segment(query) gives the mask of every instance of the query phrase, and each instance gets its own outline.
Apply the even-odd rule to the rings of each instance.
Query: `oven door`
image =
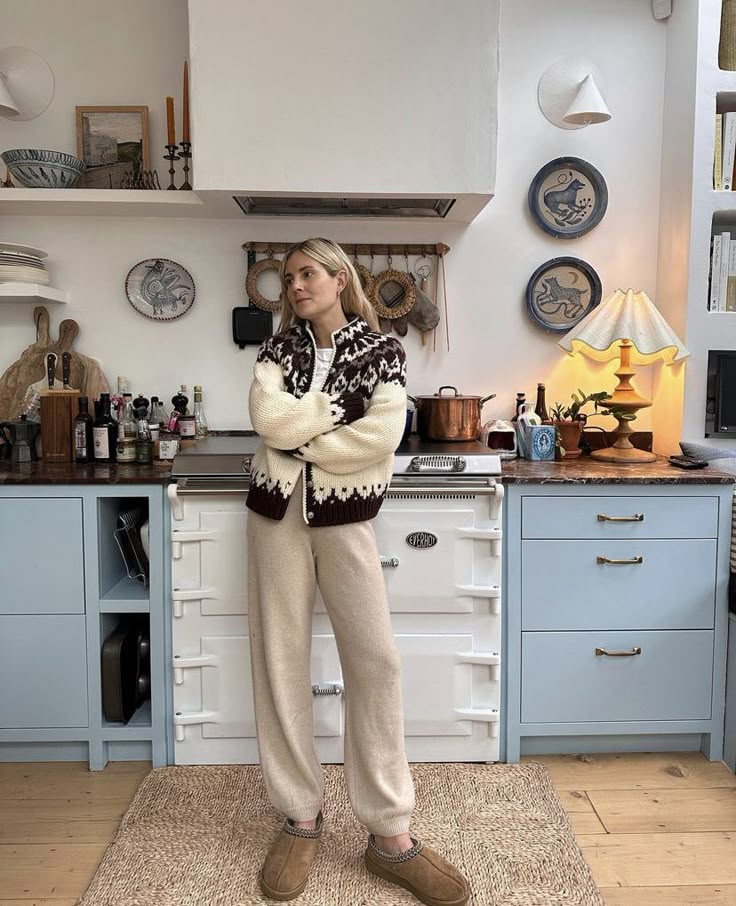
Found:
[[[170,485],[171,525],[173,691],[175,736],[174,755],[176,764],[235,763],[255,763],[259,762],[251,684],[247,605],[246,482],[232,483],[190,480],[180,486]],[[318,750],[323,760],[342,760],[343,711],[342,704],[342,680],[334,637],[322,614],[316,613],[312,645],[312,670],[314,727]]]
[[[502,486],[487,481],[444,480],[418,479],[394,480],[374,525],[385,576],[395,636],[402,661],[403,702],[407,753],[410,761],[494,761],[499,759],[499,727],[501,700],[501,514]]]

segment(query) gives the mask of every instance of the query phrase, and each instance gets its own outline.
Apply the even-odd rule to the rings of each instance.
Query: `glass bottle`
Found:
[[[124,407],[121,420],[123,437],[126,440],[131,440],[136,438],[136,422],[134,410],[132,402],[132,393],[124,393]]]
[[[78,413],[75,418],[74,429],[75,462],[80,463],[88,463],[94,461],[94,454],[93,419],[88,410],[89,402],[88,397],[82,395],[78,400]]]
[[[546,405],[546,391],[545,384],[542,383],[538,383],[537,390],[537,396],[534,413],[539,417],[542,424],[550,423],[550,419]]]
[[[521,406],[525,403],[526,399],[525,392],[517,392],[516,396],[515,407],[515,413],[511,421],[516,422],[520,413]]]
[[[124,407],[124,394],[128,392],[128,386],[127,377],[123,376],[117,376],[117,393],[111,396],[111,413],[117,422],[121,420]]]
[[[136,448],[135,461],[139,464],[151,464],[153,457],[153,448],[152,437],[149,424],[147,417],[147,406],[140,406],[135,409],[136,425]]]
[[[194,390],[194,405],[193,412],[195,419],[195,433],[198,438],[202,438],[208,436],[208,424],[203,406],[202,393],[202,389],[201,385],[195,385]]]
[[[102,393],[100,397],[101,401],[101,414],[95,421],[93,427],[94,457],[96,463],[110,463],[116,461],[116,443],[118,426],[111,414],[111,402],[109,393]]]
[[[157,396],[152,396],[149,416],[148,420],[152,438],[155,445],[158,440],[161,428],[167,424],[167,417],[163,405]]]

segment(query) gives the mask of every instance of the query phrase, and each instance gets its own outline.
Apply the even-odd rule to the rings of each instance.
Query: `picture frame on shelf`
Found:
[[[570,330],[601,302],[602,286],[599,276],[587,262],[573,257],[559,257],[543,263],[532,275],[526,288],[526,303],[528,314],[540,326],[546,330],[558,333],[564,333]]]
[[[543,166],[537,173],[531,183],[528,194],[528,203],[531,215],[537,225],[547,233],[558,239],[577,238],[587,233],[599,224],[606,212],[608,201],[608,191],[604,177],[592,164],[579,158],[568,156],[554,159]]]
[[[121,188],[126,172],[134,175],[150,169],[150,144],[148,106],[76,106],[77,156],[84,161],[86,166],[83,178],[83,188]]]

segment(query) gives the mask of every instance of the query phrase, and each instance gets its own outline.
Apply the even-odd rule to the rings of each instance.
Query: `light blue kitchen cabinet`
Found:
[[[728,607],[727,594],[733,484],[710,483],[596,484],[507,483],[504,546],[505,757],[512,763],[525,753],[701,750],[711,759],[721,759],[723,752]]]
[[[154,767],[167,764],[165,652],[171,648],[164,615],[167,577],[164,537],[166,516],[163,484],[99,484],[77,485],[0,485],[0,689],[0,761],[61,760],[88,760],[91,769],[101,769],[111,760],[151,760]],[[102,703],[102,648],[105,638],[131,615],[136,615],[150,634],[150,700],[143,702],[128,722],[105,720]],[[120,526],[119,513],[132,505],[143,506],[149,519],[150,586],[129,577],[113,532]]]

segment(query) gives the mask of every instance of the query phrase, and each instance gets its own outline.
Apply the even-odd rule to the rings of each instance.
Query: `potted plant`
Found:
[[[568,405],[557,402],[551,408],[551,415],[559,443],[561,458],[570,459],[580,456],[581,452],[579,443],[583,427],[588,416],[582,411],[584,406],[592,402],[596,412],[601,401],[611,398],[609,394],[605,391],[589,394],[579,389],[571,395],[572,402]]]

